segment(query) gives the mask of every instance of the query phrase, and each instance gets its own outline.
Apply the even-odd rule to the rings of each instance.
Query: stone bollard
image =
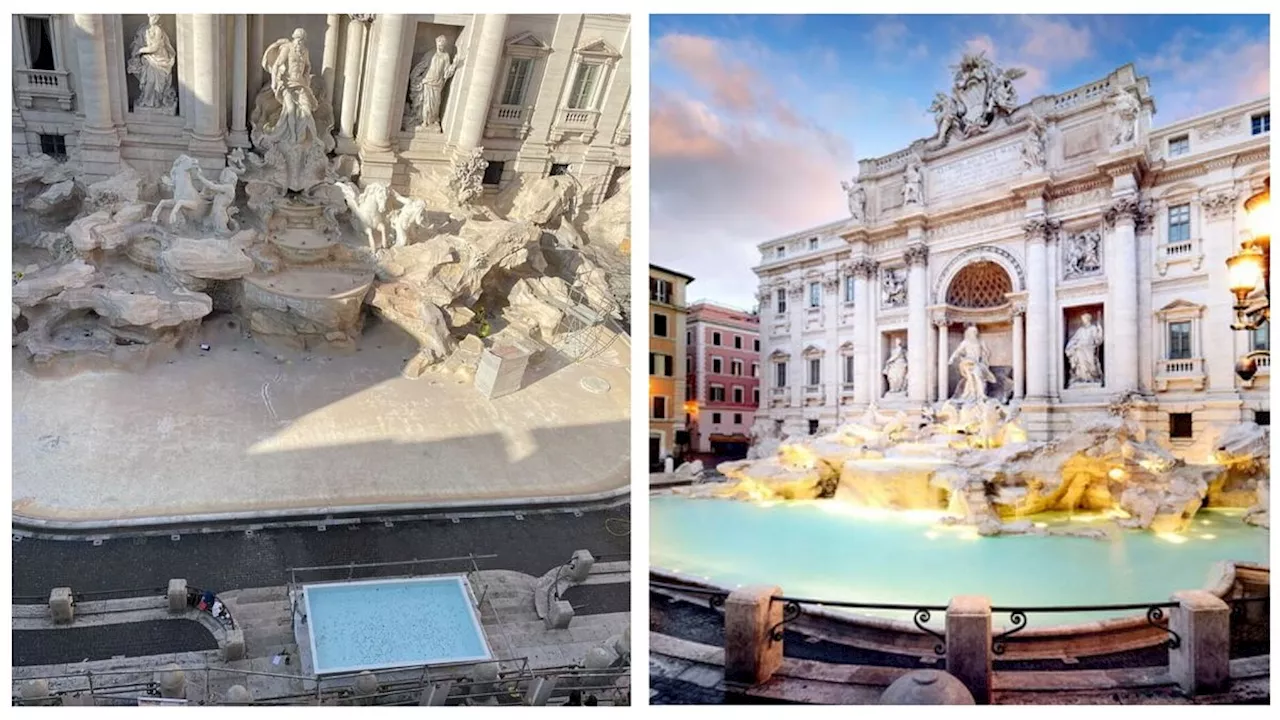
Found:
[[[170,613],[183,613],[188,609],[187,600],[187,583],[185,579],[171,579],[168,584],[167,596],[168,600],[168,608]]]
[[[243,632],[239,627],[228,631],[226,638],[223,640],[221,645],[223,660],[227,662],[231,662],[244,659],[245,655],[245,642]]]
[[[674,474],[675,465],[674,464],[674,457],[669,456],[664,459],[664,474],[669,475]]]
[[[544,621],[545,625],[547,629],[564,629],[568,628],[574,616],[574,609],[568,601],[560,600],[554,602],[548,609],[548,614]]]
[[[53,622],[59,624],[70,624],[74,618],[74,601],[71,587],[59,587],[52,590],[50,596],[49,603]]]
[[[21,704],[25,706],[42,706],[52,704],[52,698],[48,681],[44,679],[33,679],[23,683],[21,687]]]
[[[454,685],[454,680],[447,680],[442,682],[432,683],[424,690],[420,698],[419,706],[445,706],[449,695]]]
[[[354,684],[354,689],[355,693],[358,697],[357,704],[366,705],[372,704],[373,700],[372,696],[377,694],[379,690],[379,684],[375,674],[367,670],[361,672],[357,677]]]
[[[174,663],[170,663],[156,673],[156,682],[159,687],[162,698],[177,699],[186,699],[186,683],[185,674],[181,667]]]
[[[882,695],[879,702],[883,705],[974,705],[974,699],[963,683],[948,673],[936,670],[923,669],[909,672],[888,686]]]
[[[231,686],[226,692],[225,697],[225,704],[230,705],[251,705],[254,701],[250,691],[243,685],[236,684]]]
[[[1172,677],[1186,695],[1191,696],[1224,691],[1230,684],[1229,650],[1230,638],[1230,607],[1214,594],[1201,590],[1175,592],[1172,598],[1180,604],[1172,610],[1168,627],[1179,636],[1179,646],[1169,650],[1169,670]]]
[[[990,704],[991,698],[993,654],[992,649],[992,624],[990,599],[984,596],[957,596],[952,598],[946,612],[945,628],[946,662],[947,672],[957,678],[967,688],[976,704]]]
[[[525,697],[525,704],[529,706],[545,706],[554,692],[557,680],[556,676],[538,677],[530,684]]]
[[[501,669],[497,663],[490,662],[474,666],[471,689],[471,695],[487,695],[495,692]]]
[[[574,551],[574,552],[566,568],[567,572],[565,576],[575,584],[584,582],[589,575],[594,564],[594,558],[588,550],[583,549]]]
[[[774,586],[757,585],[741,588],[729,594],[725,603],[725,682],[747,685],[757,685],[767,681],[780,666],[783,654],[783,643],[770,638],[770,629],[782,621],[783,603],[771,601],[772,596],[781,595],[781,588]]]

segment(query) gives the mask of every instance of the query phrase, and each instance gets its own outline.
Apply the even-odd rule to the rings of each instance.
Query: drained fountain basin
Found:
[[[476,612],[467,582],[460,576],[313,584],[303,587],[314,669],[317,675],[388,668],[483,661],[492,657]]]
[[[863,512],[846,504],[828,500],[764,503],[658,495],[650,498],[651,566],[727,588],[756,584],[778,585],[786,595],[836,601],[896,604],[945,605],[953,595],[985,595],[997,606],[1064,606],[1166,602],[1174,591],[1204,588],[1217,582],[1216,565],[1223,561],[1268,563],[1268,531],[1242,523],[1240,510],[1201,510],[1189,531],[1178,535],[1118,530],[1108,539],[1031,535],[978,536],[971,527],[939,525],[940,512]],[[1028,626],[1041,627],[1075,624],[1131,616],[1134,612],[1028,613]],[[1033,519],[1051,525],[1100,526],[1108,522],[1103,516],[1076,515],[1074,521],[1048,514]],[[910,622],[910,613],[861,610],[857,613]]]

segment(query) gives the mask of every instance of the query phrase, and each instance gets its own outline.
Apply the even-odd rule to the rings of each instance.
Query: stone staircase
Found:
[[[265,657],[269,658],[286,651],[295,663],[298,657],[296,640],[293,632],[287,586],[226,591],[218,596],[226,604],[238,628],[242,630],[245,639],[246,659]],[[281,672],[293,672],[293,665],[283,666]]]

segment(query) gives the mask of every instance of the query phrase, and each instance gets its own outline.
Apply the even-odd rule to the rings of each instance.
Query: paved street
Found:
[[[630,540],[628,531],[629,505],[575,517],[570,513],[526,516],[523,521],[507,517],[407,522],[388,528],[378,524],[330,528],[322,533],[313,528],[256,531],[251,537],[239,532],[183,536],[177,541],[162,537],[105,540],[99,547],[87,541],[56,541],[28,539],[13,543],[13,591],[16,602],[42,601],[53,587],[68,586],[79,592],[166,586],[168,578],[185,577],[192,585],[214,590],[262,587],[287,584],[289,567],[298,567],[491,554],[499,557],[479,562],[481,569],[508,569],[537,577],[568,560],[574,550],[585,548],[602,560],[623,560],[629,557]],[[625,597],[626,585],[594,586]],[[616,607],[618,602],[593,599],[591,605]],[[459,572],[466,568],[456,565],[441,571]]]
[[[136,657],[163,654],[217,649],[217,642],[208,629],[194,621],[157,620],[119,625],[86,626],[51,630],[37,630],[15,631],[13,635],[12,662],[14,666],[45,665],[109,659],[118,656]]]

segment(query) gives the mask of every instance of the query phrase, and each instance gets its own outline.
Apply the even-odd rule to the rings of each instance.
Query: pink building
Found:
[[[745,454],[750,442],[749,434],[759,402],[760,345],[758,316],[738,309],[698,301],[689,308],[687,324],[687,402],[691,447],[694,451],[732,456]]]

